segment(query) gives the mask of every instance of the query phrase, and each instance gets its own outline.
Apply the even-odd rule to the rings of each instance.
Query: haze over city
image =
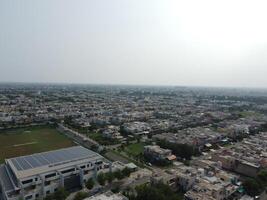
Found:
[[[212,86],[243,87],[267,87],[267,36],[267,28],[265,22],[267,18],[266,1],[230,0],[221,1],[207,0],[189,0],[185,1],[171,0],[164,1],[160,0],[137,0],[133,1],[127,0],[88,0],[70,1],[56,0],[37,1],[33,0],[25,1],[17,1],[1,0],[0,5],[0,82],[39,82],[68,83],[121,84]]]
[[[0,200],[267,200],[267,25],[267,1],[258,0],[97,0],[0,0]]]

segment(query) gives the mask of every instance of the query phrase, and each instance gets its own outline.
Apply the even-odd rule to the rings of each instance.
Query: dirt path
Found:
[[[13,145],[13,147],[17,147],[30,145],[39,143],[37,142],[28,142],[30,143],[26,143]]]

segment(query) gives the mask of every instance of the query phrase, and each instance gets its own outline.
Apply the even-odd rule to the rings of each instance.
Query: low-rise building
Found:
[[[148,123],[142,122],[130,122],[132,123],[127,123],[123,124],[122,128],[125,133],[130,134],[136,136],[145,135],[149,134],[149,133],[151,129],[151,128]]]
[[[164,149],[157,145],[147,145],[149,146],[144,146],[144,155],[148,158],[149,158],[153,161],[171,161],[176,160],[176,156],[172,154],[172,151],[168,149]]]
[[[124,140],[124,139],[123,135],[122,137],[119,131],[120,128],[117,126],[111,125],[109,126],[102,131],[103,138],[104,137],[110,139]]]
[[[241,142],[236,145],[220,149],[212,153],[212,160],[221,163],[222,168],[236,172],[243,175],[252,177],[256,177],[258,173],[261,169],[267,169],[266,161],[267,163],[267,143],[266,141],[267,137],[266,133],[261,133],[256,135],[246,138]]]
[[[120,193],[116,194],[115,194],[110,191],[106,192],[102,194],[99,194],[89,197],[83,200],[128,200],[128,198],[121,194]]]

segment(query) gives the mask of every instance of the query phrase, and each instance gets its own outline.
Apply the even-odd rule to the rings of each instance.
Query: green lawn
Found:
[[[22,128],[3,131],[0,131],[0,163],[4,162],[4,159],[14,157],[32,154],[47,151],[74,146],[75,144],[69,139],[64,135],[58,132],[55,128],[47,126],[39,126],[37,127]]]
[[[92,139],[98,142],[102,140],[103,140],[103,138],[101,134],[100,133],[92,132],[87,134],[87,135]]]
[[[134,143],[136,144],[131,144],[125,147],[125,152],[131,155],[136,156],[140,154],[141,152],[142,154],[144,150],[144,146],[146,146],[142,143]]]

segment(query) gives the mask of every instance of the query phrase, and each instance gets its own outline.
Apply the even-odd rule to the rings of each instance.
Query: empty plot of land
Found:
[[[28,127],[30,128],[11,129],[13,130],[0,131],[0,163],[4,162],[4,159],[9,158],[26,155],[63,148],[64,148],[76,145],[69,139],[64,135],[58,132],[55,128],[51,127]]]

